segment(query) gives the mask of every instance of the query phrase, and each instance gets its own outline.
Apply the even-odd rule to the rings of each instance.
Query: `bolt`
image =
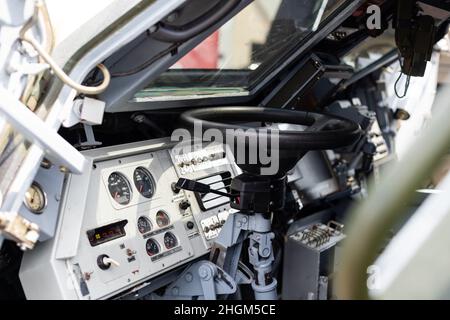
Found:
[[[50,169],[52,165],[52,164],[48,159],[44,158],[41,162],[41,167],[46,169]]]
[[[171,13],[167,18],[166,17],[167,22],[171,23],[175,21],[177,19],[178,15],[178,13],[176,12]]]
[[[191,282],[193,279],[193,275],[189,272],[185,275],[185,279],[187,282]]]
[[[176,296],[177,295],[179,294],[179,288],[177,287],[173,287],[171,291],[172,291],[172,294]]]
[[[34,230],[30,230],[25,236],[26,239],[31,242],[34,243],[38,240],[39,236],[39,233],[38,232]]]
[[[207,271],[203,268],[202,267],[199,271],[199,275],[203,278],[207,277]]]
[[[70,171],[67,167],[63,166],[60,166],[59,168],[60,172],[64,173],[67,174],[65,173],[70,173]]]
[[[136,123],[143,123],[145,121],[145,117],[144,115],[138,114],[139,115],[135,115],[133,119]]]

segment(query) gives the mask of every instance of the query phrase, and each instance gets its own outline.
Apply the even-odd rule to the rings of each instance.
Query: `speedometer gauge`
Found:
[[[148,170],[143,167],[139,167],[135,169],[133,177],[135,186],[139,193],[146,198],[150,198],[153,196],[155,189],[155,185],[154,180],[152,176]]]
[[[111,195],[118,204],[124,205],[128,204],[131,200],[131,196],[132,194],[130,184],[127,179],[124,175],[118,172],[113,172],[108,179],[108,188]]]

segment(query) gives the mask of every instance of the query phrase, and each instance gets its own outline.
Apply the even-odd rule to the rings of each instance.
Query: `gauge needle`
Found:
[[[35,199],[36,191],[33,189],[32,189],[29,196],[30,196],[30,203],[33,204]]]
[[[116,191],[114,195],[114,198],[118,198],[119,194],[120,193]]]
[[[139,192],[143,192],[142,191],[143,186],[141,185],[140,184],[139,191]]]

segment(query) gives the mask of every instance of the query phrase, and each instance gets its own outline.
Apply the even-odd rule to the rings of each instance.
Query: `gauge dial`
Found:
[[[156,222],[159,228],[164,227],[170,224],[170,219],[168,215],[163,211],[158,211],[156,215]]]
[[[178,245],[178,241],[176,237],[173,233],[169,232],[166,232],[164,236],[164,244],[167,249],[171,249],[177,246]]]
[[[133,177],[135,186],[139,193],[146,198],[151,198],[153,195],[155,191],[155,185],[154,180],[152,176],[148,170],[143,167],[139,167],[135,169]]]
[[[141,216],[138,220],[137,225],[138,225],[138,229],[141,234],[147,233],[147,232],[151,231],[152,227],[151,221],[146,217]]]
[[[149,256],[152,256],[158,254],[160,251],[160,247],[157,241],[153,239],[148,239],[146,243],[146,251]]]
[[[40,185],[35,182],[33,182],[33,183],[27,191],[25,195],[24,203],[27,208],[33,213],[38,214],[42,213],[46,206],[47,202],[46,194],[45,193]]]
[[[130,184],[126,177],[122,174],[118,172],[113,172],[108,179],[108,188],[111,195],[116,202],[122,205],[127,205],[131,200],[131,194],[132,196]]]

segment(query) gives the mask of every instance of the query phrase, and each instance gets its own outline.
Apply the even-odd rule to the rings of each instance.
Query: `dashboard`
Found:
[[[181,176],[209,184],[211,188],[227,192],[232,178],[240,172],[223,145],[209,145],[187,152],[181,151],[167,138],[124,145],[90,150],[83,153],[90,162],[90,167],[81,175],[67,174],[62,187],[58,210],[59,216],[54,237],[46,241],[40,242],[36,249],[25,254],[21,265],[20,278],[27,298],[66,299],[103,299],[134,291],[151,284],[152,280],[207,254],[214,240],[218,235],[229,214],[233,213],[228,198],[209,194],[205,195],[177,189],[175,184]],[[48,186],[48,175],[40,174],[41,180],[35,182],[35,186]],[[56,200],[49,198],[42,200],[51,203]],[[51,208],[57,207],[54,203]]]

